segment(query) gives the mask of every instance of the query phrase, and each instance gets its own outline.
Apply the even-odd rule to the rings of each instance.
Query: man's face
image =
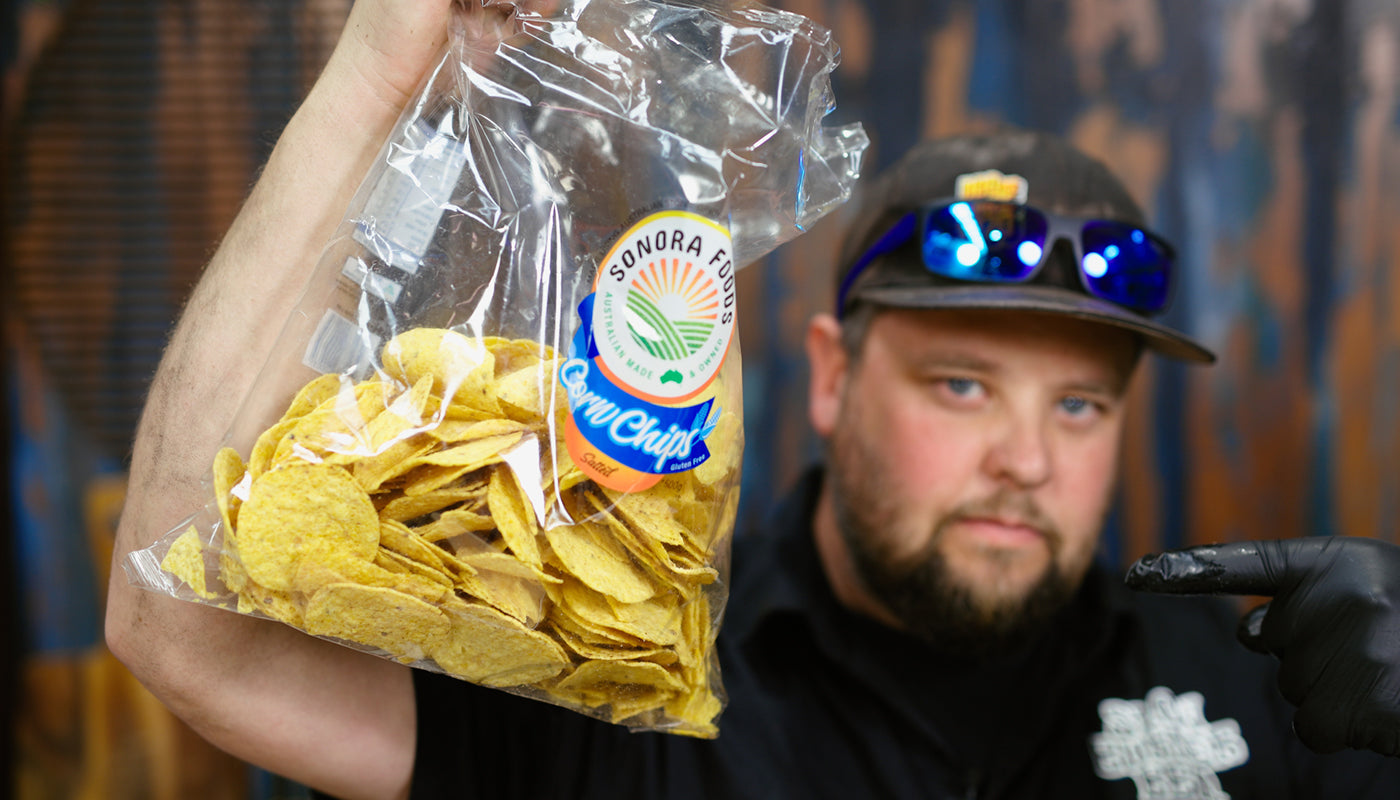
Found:
[[[994,649],[1057,610],[1078,586],[1091,561],[1115,481],[1125,391],[1138,351],[1130,334],[1062,317],[1015,312],[886,310],[873,318],[858,359],[843,361],[843,374],[829,384],[836,396],[825,419],[814,404],[814,420],[829,442],[830,474],[828,485],[836,527],[858,585],[904,628],[946,645],[971,649]]]

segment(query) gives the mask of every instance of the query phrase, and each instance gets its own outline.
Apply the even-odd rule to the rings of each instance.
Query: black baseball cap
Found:
[[[868,261],[856,275],[852,268],[902,219],[926,204],[955,197],[960,179],[1005,179],[1020,189],[1015,201],[1052,213],[1143,225],[1144,215],[1122,184],[1104,165],[1055,136],[1043,132],[1014,130],[988,134],[953,137],[924,141],[863,188],[843,246],[836,275],[838,314],[845,314],[859,302],[899,308],[1019,310],[1068,316],[1124,329],[1139,335],[1146,346],[1168,357],[1205,364],[1215,361],[1215,354],[1195,340],[1143,314],[1089,294],[1081,282],[1072,249],[1064,242],[1055,243],[1044,267],[1025,283],[981,283],[962,281],[937,275],[924,266],[917,237]]]

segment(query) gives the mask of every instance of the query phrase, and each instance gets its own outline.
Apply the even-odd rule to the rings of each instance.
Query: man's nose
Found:
[[[1049,439],[1048,424],[1031,414],[1010,417],[995,431],[986,455],[985,468],[988,474],[996,480],[1021,489],[1033,488],[1048,482],[1053,470],[1053,461]]]

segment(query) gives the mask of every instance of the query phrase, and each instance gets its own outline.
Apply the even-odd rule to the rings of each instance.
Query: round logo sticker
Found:
[[[607,255],[595,281],[594,334],[600,366],[614,382],[634,396],[654,402],[671,403],[693,397],[709,385],[722,365],[731,340],[735,321],[735,279],[730,236],[724,227],[690,212],[670,211],[651,215],[628,230]]]

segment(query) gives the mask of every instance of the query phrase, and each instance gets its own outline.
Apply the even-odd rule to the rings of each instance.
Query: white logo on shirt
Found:
[[[1229,800],[1229,795],[1222,790],[1218,774],[1248,762],[1249,751],[1236,720],[1228,718],[1209,723],[1205,718],[1203,696],[1196,691],[1177,694],[1162,686],[1151,689],[1143,700],[1103,699],[1097,709],[1105,727],[1090,738],[1096,773],[1107,781],[1131,777],[1136,787],[1138,800]]]

